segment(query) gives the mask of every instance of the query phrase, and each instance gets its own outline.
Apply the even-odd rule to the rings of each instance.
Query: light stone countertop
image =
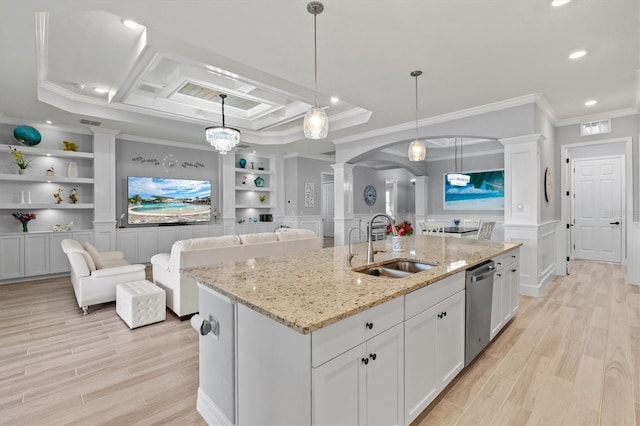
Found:
[[[352,251],[355,255],[351,268],[347,267],[346,260],[347,247],[343,246],[313,250],[293,254],[260,258],[214,265],[187,268],[182,271],[192,276],[198,281],[250,308],[303,334],[309,333],[367,309],[420,288],[522,245],[513,243],[434,236],[413,236],[408,238],[407,250],[400,252],[391,252],[391,240],[374,241],[374,249],[386,251],[376,254],[374,265],[392,259],[413,259],[439,265],[431,269],[402,278],[378,277],[352,271],[366,264],[366,243],[352,244]]]

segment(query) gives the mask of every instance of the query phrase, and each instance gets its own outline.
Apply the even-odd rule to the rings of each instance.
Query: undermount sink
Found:
[[[354,272],[362,273],[374,276],[379,276],[391,278],[401,278],[406,277],[415,273],[429,270],[438,265],[410,260],[395,260],[376,266],[370,266],[354,270]]]

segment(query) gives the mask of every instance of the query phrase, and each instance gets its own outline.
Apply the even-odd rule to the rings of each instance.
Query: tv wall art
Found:
[[[504,169],[499,170],[479,171],[463,173],[470,176],[470,182],[465,186],[456,186],[449,184],[446,173],[443,178],[444,186],[444,209],[451,210],[504,210]]]

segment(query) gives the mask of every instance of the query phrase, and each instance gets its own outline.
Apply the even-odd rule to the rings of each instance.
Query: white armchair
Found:
[[[116,300],[116,284],[142,280],[146,279],[145,265],[139,264],[129,264],[123,257],[121,252],[99,252],[91,245],[85,242],[85,247],[75,240],[67,239],[61,241],[61,246],[69,260],[71,268],[71,279],[78,305],[87,315],[89,306]]]

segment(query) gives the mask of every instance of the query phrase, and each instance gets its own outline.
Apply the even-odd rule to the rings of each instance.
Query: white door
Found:
[[[403,354],[404,348],[402,323],[390,329],[367,341],[367,354],[369,358],[367,365],[367,378],[366,382],[367,390],[367,412],[366,425],[398,425],[403,424],[403,396],[404,392],[403,379],[404,375],[403,360]]]
[[[609,158],[577,159],[573,161],[573,180],[574,196],[572,200],[573,206],[574,224],[572,228],[575,247],[574,258],[621,263],[622,195],[622,157],[611,157]]]
[[[439,311],[436,323],[437,330],[436,353],[436,377],[439,382],[438,388],[442,389],[464,368],[465,344],[465,291],[460,291],[437,305],[435,306]]]
[[[334,189],[333,176],[331,175],[331,181],[328,181],[328,175],[323,175],[322,192],[322,207],[323,235],[327,237],[334,237]]]

